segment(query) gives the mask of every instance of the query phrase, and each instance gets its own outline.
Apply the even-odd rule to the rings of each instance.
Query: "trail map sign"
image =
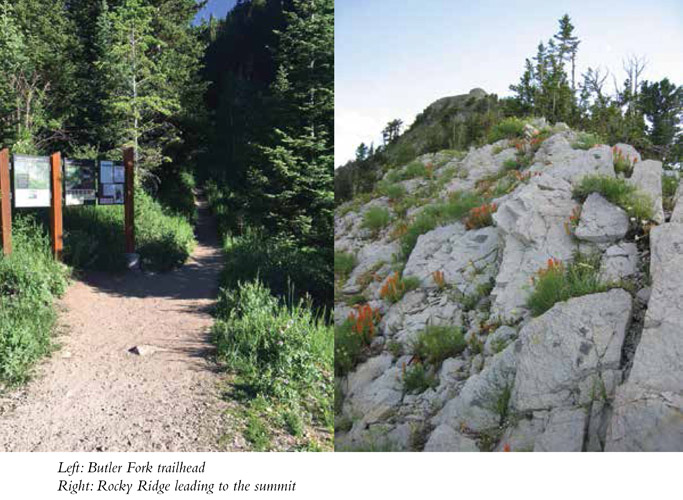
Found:
[[[50,196],[50,162],[49,157],[42,157],[22,155],[14,155],[13,159],[15,200],[15,207],[50,207],[51,203]]]
[[[85,160],[73,160],[67,159],[64,166],[65,174],[65,185],[66,205],[77,205],[94,204],[96,200],[96,180],[97,174],[95,161]]]
[[[103,160],[100,163],[100,185],[99,202],[101,205],[124,204],[124,193],[125,171],[123,163]]]

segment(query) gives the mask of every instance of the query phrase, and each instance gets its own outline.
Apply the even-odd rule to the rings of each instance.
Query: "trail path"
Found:
[[[57,339],[61,346],[39,369],[33,380],[22,389],[0,399],[0,451],[210,451],[219,449],[220,430],[230,426],[225,406],[219,397],[219,377],[211,360],[212,347],[207,336],[212,322],[209,310],[215,297],[222,260],[213,221],[203,201],[198,203],[200,215],[197,230],[198,245],[190,259],[181,269],[165,274],[150,274],[131,272],[121,276],[90,274],[72,285],[61,302],[60,328],[65,334]],[[129,352],[134,346],[144,346],[142,356]],[[238,442],[226,444],[230,448],[241,447]]]

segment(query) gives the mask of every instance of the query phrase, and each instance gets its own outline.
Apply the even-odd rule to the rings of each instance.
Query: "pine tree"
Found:
[[[260,147],[264,163],[251,168],[250,177],[254,186],[264,193],[263,198],[268,211],[265,219],[280,232],[294,236],[304,244],[321,248],[331,248],[333,239],[333,214],[334,206],[333,183],[333,41],[333,0],[293,0],[291,11],[286,13],[287,27],[278,33],[279,43],[276,58],[278,69],[273,91],[279,112],[276,118],[274,144]]]
[[[577,37],[573,35],[574,27],[568,14],[565,14],[559,21],[560,30],[553,36],[558,42],[558,54],[561,61],[569,61],[571,64],[571,88],[573,92],[576,90],[575,81],[576,56],[580,42]]]

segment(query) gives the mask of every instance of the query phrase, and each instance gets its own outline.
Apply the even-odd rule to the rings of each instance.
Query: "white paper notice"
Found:
[[[125,181],[125,170],[123,166],[114,166],[113,175],[113,182],[115,183],[119,183],[123,184]]]
[[[113,181],[113,162],[109,161],[100,161],[100,184],[111,184]]]

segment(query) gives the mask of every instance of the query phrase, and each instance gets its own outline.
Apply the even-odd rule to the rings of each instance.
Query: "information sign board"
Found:
[[[67,159],[64,166],[65,174],[65,188],[66,206],[75,205],[94,204],[96,200],[96,177],[97,177],[95,161],[89,160],[77,160]]]
[[[51,203],[50,194],[50,161],[49,157],[42,157],[23,155],[14,155],[13,160],[14,184],[14,198],[16,207],[50,207]]]
[[[99,203],[102,205],[124,204],[124,194],[125,172],[124,165],[120,162],[116,162],[105,160],[100,161],[100,182]]]

